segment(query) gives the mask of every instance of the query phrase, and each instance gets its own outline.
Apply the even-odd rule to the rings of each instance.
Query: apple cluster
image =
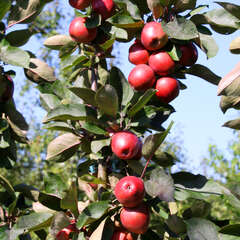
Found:
[[[123,206],[120,213],[120,220],[123,227],[128,231],[132,233],[138,234],[142,234],[147,231],[150,219],[150,216],[148,208],[146,204],[143,200],[145,193],[144,183],[142,179],[135,176],[126,176],[121,179],[116,185],[114,191],[115,195],[117,199]]]
[[[167,52],[166,47],[169,41],[167,34],[163,30],[161,22],[153,22],[155,21],[146,23],[142,30],[140,40],[136,39],[134,43],[129,49],[129,60],[131,63],[136,65],[132,70],[128,76],[128,80],[130,84],[135,90],[140,91],[144,91],[148,89],[153,87],[157,90],[156,95],[161,102],[165,103],[169,103],[177,97],[179,93],[179,83],[177,79],[170,76],[175,71],[176,63]],[[193,43],[189,41],[189,43],[183,45],[179,45],[179,49],[181,53],[181,57],[177,63],[185,67],[193,65],[197,61],[198,55],[197,49]],[[158,78],[157,80],[156,75]]]
[[[113,15],[115,9],[115,5],[113,0],[69,0],[69,4],[74,8],[80,10],[82,10],[91,5],[93,12],[94,12],[100,15],[102,20],[105,20]],[[88,18],[86,17],[78,17],[74,19],[73,19],[69,27],[69,33],[73,40],[79,43],[89,43],[93,41],[96,38],[98,30],[97,27],[89,28],[86,27],[86,22]]]

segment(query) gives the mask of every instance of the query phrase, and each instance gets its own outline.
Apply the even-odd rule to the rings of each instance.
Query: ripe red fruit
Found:
[[[123,230],[115,230],[112,236],[111,240],[133,240],[132,234],[127,232]]]
[[[156,87],[155,87],[158,91],[157,90],[156,95],[162,102],[167,103],[171,102],[174,99],[178,96],[179,92],[179,85],[178,81],[174,78],[170,77],[161,77],[163,78],[159,78],[156,83]]]
[[[82,10],[88,7],[90,4],[92,0],[69,0],[69,4],[74,8],[81,10]]]
[[[111,148],[115,155],[121,159],[128,160],[128,159],[132,159],[137,153],[139,149],[140,145],[138,137],[134,134],[130,132],[125,131],[121,131],[114,134],[111,141]]]
[[[152,51],[157,50],[165,46],[168,41],[168,37],[166,33],[163,31],[161,23],[157,22],[148,22],[144,27],[141,33],[141,41],[144,47],[147,49]]]
[[[101,15],[102,19],[104,20],[112,16],[115,8],[114,1],[112,0],[93,0],[92,3],[92,7],[94,11],[95,12]]]
[[[144,184],[142,180],[142,179],[139,178],[134,176],[125,176],[127,177],[123,177],[120,181],[119,180],[115,187],[114,192],[117,199],[124,207],[135,207],[141,203],[144,197],[145,191]]]
[[[171,73],[174,69],[175,65],[175,63],[168,53],[164,51],[158,51],[160,52],[156,52],[151,55],[148,62],[150,67],[154,70],[155,73],[162,76],[166,76]]]
[[[191,43],[185,44],[187,45],[182,45],[179,47],[182,54],[181,59],[180,57],[179,63],[184,66],[191,66],[197,61],[198,57],[198,53],[197,49],[194,44],[190,42]]]
[[[131,63],[136,65],[141,64],[146,64],[148,61],[149,57],[149,53],[147,49],[145,48],[144,47],[139,41],[135,41],[135,42],[129,49],[129,54],[128,58]]]
[[[88,43],[95,39],[95,38],[97,34],[97,28],[93,28],[89,29],[85,26],[85,23],[87,18],[80,17],[76,17],[70,24],[69,29],[69,33],[73,40],[80,43]]]
[[[120,215],[120,220],[124,228],[125,228],[129,231],[138,234],[142,234],[146,232],[147,231],[150,219],[150,216],[149,211],[145,203],[142,203],[142,204],[134,208],[127,208],[125,207],[121,210]]]
[[[0,78],[0,103],[2,103],[6,102],[12,98],[14,90],[14,84],[12,79],[9,75],[5,75],[4,77],[3,75],[1,80]]]
[[[139,64],[133,68],[128,77],[128,81],[131,86],[136,90],[146,90],[150,88],[154,85],[156,79],[155,76],[154,72],[152,69],[152,68],[145,64]]]

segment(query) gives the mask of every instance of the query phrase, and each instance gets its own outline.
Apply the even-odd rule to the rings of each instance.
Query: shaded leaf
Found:
[[[84,102],[93,106],[97,106],[97,104],[95,100],[95,96],[96,92],[88,88],[72,87],[68,88],[69,90],[79,97],[84,100]]]
[[[159,0],[147,0],[148,7],[151,11],[152,12],[155,19],[156,19],[160,18],[163,14],[164,13],[164,9]]]
[[[164,31],[165,32],[166,32],[169,37],[181,40],[190,40],[198,37],[198,33],[197,29],[195,25],[191,20],[187,20],[187,19],[183,17],[180,17],[176,18],[172,21],[168,22],[168,23],[164,21],[162,23],[162,27]]]
[[[52,194],[49,194],[41,192],[40,191],[38,201],[45,206],[51,209],[56,211],[60,211],[62,210],[60,206],[60,201],[62,200],[58,197]]]
[[[55,35],[50,37],[45,40],[43,44],[44,44],[44,46],[48,47],[48,48],[56,50],[60,50],[60,48],[67,44],[72,43],[73,41],[71,37],[67,35],[59,34],[60,35]]]
[[[223,227],[218,231],[221,233],[230,235],[239,236],[240,238],[240,224],[230,224],[232,225],[227,225]]]
[[[115,67],[113,67],[111,68],[110,77],[110,83],[117,91],[119,102],[122,106],[126,106],[130,101],[132,98],[134,94],[134,92],[133,90],[126,79],[124,75],[119,68]]]
[[[219,240],[218,237],[217,227],[210,221],[205,219],[197,218],[191,218],[193,219],[185,220],[185,222],[187,226],[187,233],[189,237],[190,240],[204,240],[208,239],[215,240]]]
[[[111,145],[110,144],[111,139],[110,138],[106,138],[108,139],[96,140],[91,142],[91,149],[93,153],[98,153],[103,147]]]
[[[234,119],[236,120],[231,120],[226,122],[226,123],[223,124],[223,127],[226,127],[237,130],[240,130],[240,119]]]
[[[107,84],[98,90],[95,97],[95,100],[100,110],[107,114],[107,115],[116,116],[116,115],[118,112],[118,96],[116,90],[112,86]]]
[[[175,6],[176,11],[178,12],[182,12],[186,10],[187,10],[191,9],[190,10],[195,8],[196,4],[196,0],[177,0],[174,6]]]
[[[75,154],[81,142],[79,137],[71,133],[67,133],[62,135],[61,135],[54,139],[48,146],[47,151],[47,155],[46,159],[50,161],[53,160],[58,162],[62,162],[65,161],[71,157]]]
[[[144,108],[144,107],[151,99],[155,94],[157,90],[153,89],[148,89],[139,99],[136,104],[135,104],[128,110],[128,114],[131,118],[132,117],[143,108]]]
[[[101,217],[106,211],[109,207],[109,205],[107,201],[100,201],[98,202],[94,202],[88,205],[79,216],[78,219],[77,223],[77,227],[80,228],[89,223],[93,222]]]
[[[64,212],[59,212],[55,214],[52,221],[51,225],[50,230],[51,235],[55,238],[58,232],[69,225],[70,224],[70,220],[69,219]]]
[[[41,12],[44,5],[44,4],[45,3],[40,0],[28,0],[27,2],[24,0],[18,0],[15,5],[12,6],[8,19],[8,24],[11,25],[18,23],[29,23],[33,21],[40,13]]]
[[[0,20],[2,19],[9,10],[11,6],[11,0],[0,0]]]
[[[1,175],[0,176],[0,184],[8,193],[11,197],[13,197],[14,200],[16,197],[14,189],[7,179]]]
[[[107,134],[107,130],[106,132],[103,128],[101,128],[98,126],[92,123],[88,122],[81,122],[81,128],[82,128],[92,133],[100,135],[105,135]]]
[[[237,18],[240,19],[240,6],[232,3],[224,2],[215,2],[217,3],[221,6],[227,11]]]
[[[59,98],[55,95],[54,94],[40,93],[40,99],[43,106],[47,111],[51,111],[49,110],[53,109],[59,105],[60,105],[61,102]]]
[[[173,124],[173,122],[171,122],[165,132],[157,133],[153,135],[149,135],[144,142],[142,149],[142,154],[146,160],[147,160],[152,157],[155,152],[159,147],[165,139],[170,131]]]
[[[240,109],[240,97],[232,96],[223,96],[225,95],[221,96],[220,105],[220,107],[223,113],[224,113],[230,108]]]
[[[222,78],[218,85],[218,89],[217,94],[220,95],[235,96],[239,96],[239,85],[240,77],[239,79],[240,73],[240,61],[229,73]]]
[[[231,52],[231,53],[236,54],[240,54],[240,37],[235,38],[237,39],[232,40],[231,44],[230,42],[230,47],[229,48]]]
[[[54,73],[54,69],[51,67],[46,63],[39,59],[35,58],[31,58],[30,61],[29,67],[25,67],[25,68],[24,72],[28,79],[36,83],[51,82],[57,81]]]
[[[161,200],[169,202],[173,201],[174,197],[174,183],[172,177],[166,174],[163,169],[158,168],[156,168],[151,172],[150,179],[144,182],[145,187],[146,191],[150,196],[154,197],[158,196],[157,197]]]
[[[10,44],[11,46],[18,47],[25,45],[33,34],[37,32],[34,31],[29,29],[22,29],[20,30],[16,30],[11,32],[6,35],[6,39]]]
[[[204,66],[199,64],[196,64],[192,66],[184,71],[186,74],[190,74],[201,78],[215,85],[217,85],[219,82],[221,78],[211,71],[211,70]]]
[[[78,211],[78,196],[76,182],[72,182],[70,188],[66,191],[65,195],[61,201],[61,208],[66,209],[70,209],[71,211],[74,215],[77,218],[79,214]]]
[[[89,115],[94,115],[94,111],[93,109],[82,104],[66,104],[64,105],[60,105],[53,109],[49,111],[47,115],[44,119],[43,122],[46,123],[53,120],[86,120]]]

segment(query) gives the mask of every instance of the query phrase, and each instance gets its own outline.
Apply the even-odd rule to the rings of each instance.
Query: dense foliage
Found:
[[[228,240],[240,238],[239,222],[240,203],[238,189],[232,187],[237,181],[233,178],[228,185],[232,191],[217,181],[209,180],[204,176],[182,171],[173,174],[170,169],[176,162],[176,156],[164,144],[165,138],[170,132],[173,122],[165,129],[162,125],[175,110],[170,104],[187,86],[180,81],[188,75],[194,75],[220,87],[218,94],[222,95],[221,106],[224,113],[230,108],[239,108],[239,65],[223,79],[205,66],[197,64],[197,51],[202,51],[210,58],[216,56],[218,49],[216,42],[211,35],[213,31],[225,35],[235,32],[240,26],[240,6],[224,2],[218,2],[219,8],[210,10],[204,5],[198,5],[196,0],[114,0],[95,0],[76,5],[76,1],[69,1],[69,8],[75,7],[76,19],[69,25],[69,35],[62,32],[58,34],[51,26],[61,27],[64,21],[61,17],[62,12],[44,11],[50,4],[55,10],[61,2],[57,1],[25,0],[0,0],[0,58],[1,62],[0,75],[0,149],[1,157],[0,166],[2,170],[0,177],[0,239],[88,239],[92,240],[99,239],[153,239]],[[47,134],[33,135],[34,141],[30,142],[27,133],[29,127],[22,114],[16,108],[12,95],[13,91],[14,71],[7,69],[12,66],[23,67],[25,76],[36,85],[40,93],[41,106],[48,112],[43,121]],[[127,80],[120,68],[113,64],[112,45],[118,42],[128,42],[137,39],[129,51],[129,60],[137,65],[130,74]],[[48,64],[42,59],[37,58],[37,54],[20,48],[35,34],[41,39],[51,34],[44,42],[47,54],[57,50],[59,63],[55,64],[48,59]],[[138,184],[133,179],[129,186],[137,185],[139,198],[120,195],[121,187],[115,187],[125,175],[137,177]],[[232,53],[239,53],[239,38],[230,43]],[[231,216],[216,213],[219,205],[230,209]],[[233,120],[224,125],[239,130],[239,120]],[[234,176],[238,174],[239,166],[236,159],[232,167]],[[17,24],[24,24],[28,28],[10,31]],[[158,31],[154,39],[150,37],[149,28]],[[54,139],[49,142],[47,149],[42,149],[50,136]],[[210,163],[216,168],[217,153]],[[142,53],[136,57],[133,48]],[[33,169],[38,169],[38,174],[30,174]],[[223,165],[226,171],[232,166]],[[133,222],[130,214],[135,213]],[[212,147],[211,157],[215,154]],[[56,66],[60,67],[54,72]]]

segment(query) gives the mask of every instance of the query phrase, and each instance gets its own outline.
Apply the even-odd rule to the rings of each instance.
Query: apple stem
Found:
[[[142,179],[144,176],[147,168],[151,160],[153,155],[151,155],[147,161],[147,162],[143,170],[140,178]]]

